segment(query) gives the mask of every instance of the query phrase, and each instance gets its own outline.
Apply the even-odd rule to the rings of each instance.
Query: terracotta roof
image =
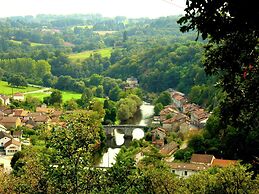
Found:
[[[56,109],[52,108],[38,107],[36,107],[36,108],[36,112],[47,113],[55,112],[53,111]]]
[[[208,113],[203,109],[199,109],[197,111],[196,109],[193,113],[193,115],[195,115],[199,120],[202,119],[203,119],[208,117]]]
[[[237,162],[237,160],[230,160],[218,159],[214,159],[212,165],[213,166],[226,167],[230,165],[235,165]]]
[[[171,154],[179,148],[179,144],[177,144],[177,143],[173,141],[171,142],[170,143],[165,145],[160,149],[160,153],[166,155]]]
[[[27,116],[28,115],[28,111],[26,111],[22,109],[14,109],[14,116],[21,117]]]
[[[169,165],[171,169],[187,170],[199,171],[204,170],[205,170],[209,167],[207,166],[202,164],[198,164],[184,163],[180,163],[168,162],[168,166]]]
[[[150,132],[154,132],[152,133],[156,132],[156,130],[160,131],[164,133],[166,133],[167,130],[159,127],[159,128],[154,129]]]
[[[62,115],[63,113],[63,111],[55,111],[50,115],[53,117],[58,117]]]
[[[12,144],[17,145],[15,146],[20,146],[21,144],[21,143],[13,139],[10,140],[6,143],[4,145],[5,148]]]
[[[34,120],[36,122],[47,122],[49,119],[49,117],[45,115],[42,115],[34,117],[33,121]]]
[[[16,93],[12,96],[21,96],[21,97],[25,95],[22,93]]]
[[[187,119],[187,116],[183,114],[178,114],[176,115],[171,118],[164,121],[163,120],[163,124],[171,124],[175,122],[181,121],[183,119]]]
[[[213,159],[215,159],[213,155],[201,154],[192,154],[192,156],[190,162],[193,163],[208,164],[212,164]]]
[[[19,120],[21,120],[17,117],[3,117],[1,121],[0,119],[0,123],[3,123],[1,124],[6,123],[16,123],[18,119]]]

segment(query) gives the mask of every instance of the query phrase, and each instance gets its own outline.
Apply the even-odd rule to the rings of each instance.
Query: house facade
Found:
[[[14,94],[13,95],[13,100],[24,101],[25,99],[25,97],[23,93],[16,93]]]
[[[7,129],[11,128],[15,128],[22,125],[21,119],[18,117],[2,117],[1,121],[0,119],[0,124],[7,128]]]
[[[200,171],[208,169],[209,167],[203,164],[198,164],[184,163],[180,163],[168,162],[169,167],[171,168],[171,172],[179,176],[180,177],[186,177],[186,178]]]

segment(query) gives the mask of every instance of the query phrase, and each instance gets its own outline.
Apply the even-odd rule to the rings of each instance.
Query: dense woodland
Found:
[[[259,116],[258,85],[258,22],[253,21],[259,15],[249,11],[254,5],[244,7],[244,17],[240,11],[242,4],[235,4],[230,0],[219,2],[202,2],[196,0],[187,2],[187,13],[183,16],[174,16],[155,19],[142,18],[138,19],[128,19],[124,17],[105,18],[100,15],[81,15],[59,16],[45,15],[4,18],[0,19],[0,79],[6,81],[15,87],[26,85],[27,83],[41,85],[58,89],[53,92],[51,96],[44,99],[44,103],[50,106],[60,107],[60,89],[82,93],[81,99],[68,101],[62,107],[67,110],[84,109],[84,111],[66,115],[63,119],[69,124],[63,127],[55,127],[49,131],[43,125],[34,131],[26,131],[44,142],[44,146],[31,146],[16,154],[12,161],[13,172],[7,177],[0,173],[0,193],[258,193],[258,120]],[[186,156],[190,150],[196,153],[212,153],[219,157],[240,160],[240,164],[223,169],[213,168],[186,179],[180,179],[171,173],[157,149],[151,146],[144,140],[134,141],[129,149],[122,148],[113,167],[105,170],[94,168],[97,156],[103,152],[105,137],[101,125],[116,123],[116,119],[123,121],[129,119],[138,109],[143,99],[155,103],[158,110],[169,103],[167,89],[175,89],[186,94],[190,102],[196,103],[213,112],[203,132],[192,138],[188,146],[180,155]],[[139,81],[140,87],[129,91],[124,91],[126,77],[136,77]],[[134,154],[147,146],[149,151],[148,156],[138,164],[134,161]],[[16,107],[28,107],[32,109],[41,102],[30,99],[23,103],[12,103]],[[72,60],[70,56],[83,51],[94,51],[88,58]],[[96,50],[111,48],[110,56],[104,56]],[[103,104],[93,99],[108,97]],[[200,33],[201,37],[196,34],[195,29]]]

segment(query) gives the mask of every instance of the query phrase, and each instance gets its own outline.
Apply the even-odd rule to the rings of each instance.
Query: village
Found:
[[[152,116],[151,126],[152,144],[159,149],[159,152],[165,157],[165,161],[167,162],[173,173],[182,177],[187,177],[199,171],[208,169],[211,166],[217,166],[224,167],[237,162],[238,161],[217,159],[212,155],[202,154],[193,154],[189,162],[181,163],[174,161],[174,155],[177,150],[186,148],[188,143],[187,141],[182,141],[181,143],[174,141],[168,141],[170,134],[182,134],[183,136],[191,132],[198,132],[203,129],[210,114],[204,108],[192,103],[188,103],[187,99],[183,93],[173,90],[169,90],[172,99],[172,103],[161,110],[159,116]],[[26,145],[30,145],[30,139],[22,137],[23,131],[18,130],[20,126],[24,126],[30,129],[33,129],[38,126],[43,125],[50,127],[57,125],[63,125],[65,122],[60,121],[60,117],[63,113],[63,111],[48,107],[44,104],[36,108],[35,112],[31,112],[23,109],[11,109],[6,106],[10,104],[10,98],[4,95],[0,95],[0,99],[3,106],[0,107],[0,166],[7,172],[11,172],[10,161],[14,154],[22,149],[22,144]],[[17,93],[12,96],[13,100],[24,101],[25,99],[23,93]],[[129,87],[136,87],[139,82],[135,79],[130,77],[127,81],[134,84],[129,84]],[[136,155],[136,161],[138,161],[145,156],[145,149]]]
[[[171,168],[172,172],[181,177],[187,177],[202,170],[206,170],[207,168],[215,166],[220,167],[224,167],[235,164],[238,162],[235,160],[216,159],[213,155],[205,154],[192,154],[190,162],[184,162],[174,161],[174,155],[177,150],[186,148],[189,141],[185,140],[180,144],[175,141],[168,142],[168,136],[172,133],[184,136],[188,136],[188,134],[194,133],[198,132],[204,128],[207,121],[210,115],[206,110],[198,105],[193,103],[189,103],[188,100],[183,93],[170,89],[169,91],[171,95],[172,100],[172,104],[168,105],[164,109],[160,111],[159,116],[154,116],[152,122],[152,126],[157,126],[151,131],[152,135],[152,144],[159,148],[162,155],[165,156],[165,160]],[[136,156],[138,161],[145,156],[145,149]]]

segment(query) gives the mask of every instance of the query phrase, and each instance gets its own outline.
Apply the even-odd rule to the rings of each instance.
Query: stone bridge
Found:
[[[146,126],[136,125],[103,125],[103,127],[106,132],[106,136],[109,137],[114,136],[114,130],[116,129],[123,133],[125,138],[130,137],[128,138],[132,138],[132,134],[134,129],[138,128],[142,129],[146,128]]]

